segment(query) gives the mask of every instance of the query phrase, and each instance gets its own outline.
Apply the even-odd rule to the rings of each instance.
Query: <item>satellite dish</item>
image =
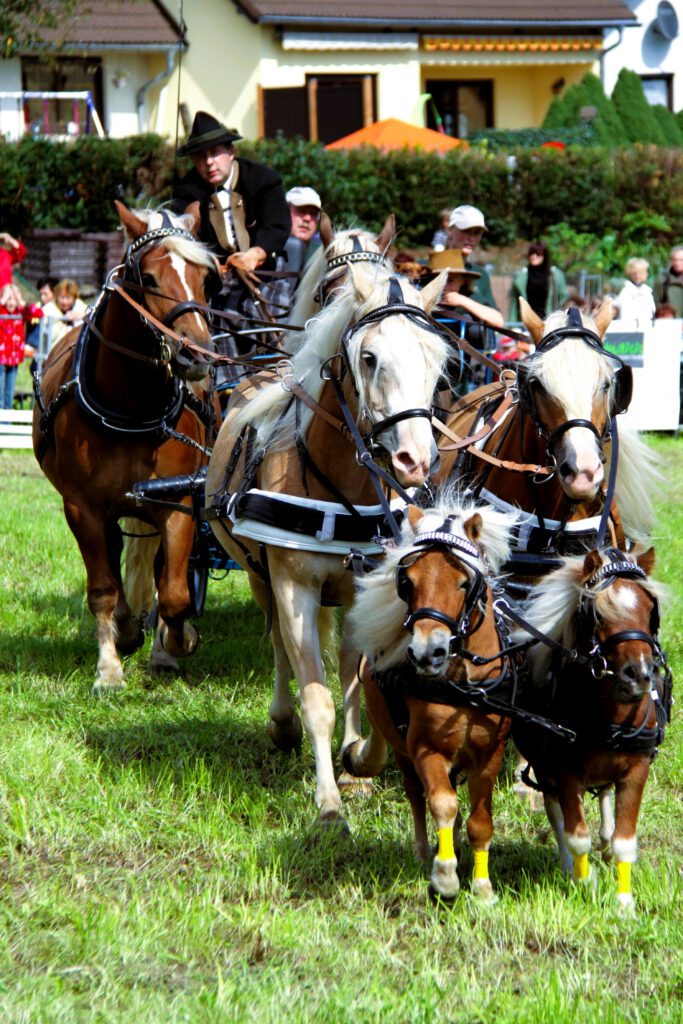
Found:
[[[652,24],[653,31],[660,35],[665,41],[671,41],[677,37],[679,32],[678,17],[675,9],[672,3],[667,0],[661,0],[657,8],[657,16],[655,20]]]

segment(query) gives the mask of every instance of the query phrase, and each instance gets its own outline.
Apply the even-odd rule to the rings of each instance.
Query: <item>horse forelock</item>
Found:
[[[537,381],[546,392],[571,416],[585,417],[596,396],[601,392],[603,386],[614,378],[616,363],[607,355],[584,341],[578,336],[564,338],[560,343],[546,350],[540,349],[528,360],[528,378]]]
[[[182,236],[171,236],[159,239],[158,246],[171,253],[175,253],[184,261],[211,269],[216,269],[216,260],[209,247],[200,241]],[[195,220],[190,214],[177,214],[167,210],[162,211],[158,209],[146,208],[145,209],[132,211],[136,217],[145,222],[149,231],[156,230],[165,226],[169,219],[172,226],[183,231],[191,231]]]

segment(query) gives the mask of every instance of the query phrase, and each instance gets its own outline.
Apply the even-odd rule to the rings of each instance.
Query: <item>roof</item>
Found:
[[[147,49],[165,48],[176,45],[184,39],[180,26],[159,0],[83,0],[82,11],[64,20],[57,30],[40,29],[41,41],[48,43],[58,43],[68,49],[129,47]]]
[[[471,26],[495,28],[499,26],[524,28],[530,25],[569,26],[607,26],[637,24],[637,19],[624,0],[573,0],[560,4],[553,0],[493,0],[466,0],[460,3],[453,0],[434,0],[430,3],[416,4],[414,0],[376,0],[372,3],[361,0],[233,0],[254,21],[272,24],[380,25],[399,28],[460,28]]]

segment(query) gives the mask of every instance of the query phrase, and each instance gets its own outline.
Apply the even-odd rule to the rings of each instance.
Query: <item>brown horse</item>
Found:
[[[116,648],[126,654],[140,647],[143,637],[139,619],[132,614],[121,581],[122,538],[118,519],[137,515],[159,534],[163,553],[154,565],[165,648],[173,657],[192,652],[197,642],[196,630],[185,621],[188,604],[187,568],[194,532],[191,517],[158,505],[139,510],[126,495],[135,481],[195,472],[206,459],[207,434],[212,430],[213,408],[203,400],[204,391],[198,382],[206,376],[206,364],[183,345],[184,338],[209,351],[212,345],[205,317],[205,287],[216,271],[214,257],[192,235],[198,224],[198,211],[190,209],[182,218],[148,210],[133,213],[117,202],[117,209],[129,243],[124,264],[109,279],[82,327],[70,331],[48,354],[37,394],[33,429],[34,451],[47,477],[62,496],[66,518],[79,546],[86,567],[88,604],[96,620],[99,649],[95,693],[123,687],[123,669]]]
[[[601,814],[600,836],[604,855],[616,858],[619,904],[626,909],[633,906],[629,873],[637,855],[636,826],[650,764],[663,738],[671,701],[671,677],[658,641],[660,587],[648,578],[654,564],[654,548],[636,556],[613,549],[591,552],[584,558],[569,558],[540,584],[523,614],[529,623],[562,646],[564,654],[539,643],[531,651],[533,707],[576,731],[576,741],[568,745],[546,730],[540,731],[527,723],[514,723],[513,739],[533,768],[544,797],[548,817],[555,831],[563,868],[582,882],[590,879],[588,858],[591,842],[582,804],[587,789],[600,790]],[[616,790],[616,827],[610,801],[610,787]]]
[[[488,851],[493,831],[492,796],[511,719],[475,706],[482,689],[506,678],[511,666],[502,655],[488,572],[501,566],[509,554],[509,532],[516,518],[485,507],[455,505],[446,495],[436,508],[425,513],[410,505],[400,547],[388,552],[382,565],[365,577],[349,619],[355,640],[368,659],[361,674],[372,731],[367,739],[360,739],[344,750],[344,765],[352,774],[375,776],[384,767],[388,742],[400,767],[413,814],[416,857],[425,861],[429,851],[425,814],[425,795],[438,830],[438,850],[431,873],[431,887],[442,899],[453,899],[459,890],[453,828],[459,815],[457,794],[452,781],[461,772],[467,780],[471,809],[466,828],[474,854],[473,893],[484,902],[495,899],[488,872]]]
[[[446,364],[448,349],[427,314],[438,298],[443,282],[439,278],[420,293],[379,269],[366,272],[361,264],[350,276],[339,293],[308,325],[295,358],[278,373],[263,373],[237,387],[211,457],[206,483],[207,508],[217,540],[247,571],[252,592],[270,621],[275,663],[275,691],[270,710],[270,736],[279,748],[288,750],[302,742],[301,721],[289,686],[292,671],[298,681],[303,721],[315,755],[317,776],[316,801],[321,822],[339,820],[341,801],[331,754],[336,709],[326,684],[323,651],[333,631],[331,604],[349,608],[354,596],[353,578],[343,565],[351,546],[379,552],[376,535],[385,518],[379,495],[351,437],[355,429],[365,435],[367,446],[382,445],[402,486],[421,485],[437,453],[430,425],[432,396]],[[360,693],[356,673],[358,656],[343,630],[339,659],[344,705],[345,746],[360,735]]]

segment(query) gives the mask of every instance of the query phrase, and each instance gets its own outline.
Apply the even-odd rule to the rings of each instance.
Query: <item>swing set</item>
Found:
[[[106,135],[94,104],[90,91],[0,91],[0,110],[6,101],[16,102],[17,118],[17,136],[25,133],[59,140],[92,133],[93,129],[101,139]],[[42,101],[42,118],[31,117],[30,101]],[[65,102],[71,104],[71,119],[60,117],[60,105]]]

